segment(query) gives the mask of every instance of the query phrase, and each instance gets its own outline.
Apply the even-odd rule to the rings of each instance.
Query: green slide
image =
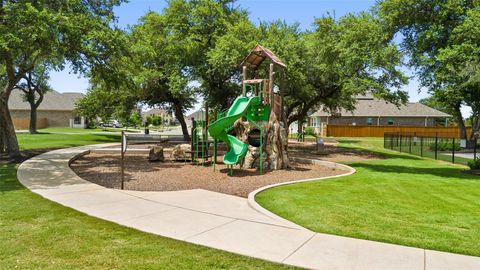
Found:
[[[217,121],[210,125],[208,130],[211,136],[216,139],[223,141],[228,145],[228,152],[224,156],[223,162],[228,165],[234,165],[239,163],[246,153],[248,149],[248,144],[241,141],[235,137],[227,134],[232,127],[235,121],[246,114],[248,109],[252,106],[258,106],[260,103],[260,98],[256,96],[250,98],[241,96],[235,100],[233,104],[229,109],[225,117],[217,119]]]

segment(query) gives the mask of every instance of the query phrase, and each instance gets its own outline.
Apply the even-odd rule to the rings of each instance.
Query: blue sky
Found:
[[[249,11],[249,15],[252,22],[267,21],[281,19],[290,23],[299,22],[302,28],[309,29],[313,23],[314,19],[328,13],[333,14],[337,17],[353,12],[367,11],[375,4],[376,0],[239,0],[238,4]],[[165,0],[130,0],[130,2],[122,5],[115,10],[119,25],[123,27],[137,23],[138,19],[147,11],[151,10],[160,12],[166,5]],[[88,87],[88,80],[77,75],[69,73],[69,69],[64,71],[54,73],[51,77],[51,84],[54,89],[61,92],[85,92]],[[410,97],[410,101],[417,101],[427,95],[426,91],[418,92],[418,81],[413,77],[408,85],[403,88],[409,92]],[[407,74],[412,74],[407,68]]]

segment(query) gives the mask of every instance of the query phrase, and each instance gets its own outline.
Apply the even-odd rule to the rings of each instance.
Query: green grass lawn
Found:
[[[86,133],[72,134],[56,134],[40,133],[38,134],[17,134],[17,138],[19,142],[20,147],[22,150],[33,149],[56,148],[63,148],[97,143],[101,143],[120,142],[120,134],[90,134]]]
[[[23,187],[16,178],[16,164],[0,164],[0,269],[169,269],[255,269],[262,268],[271,269],[286,268],[285,266],[174,240],[142,232],[88,216],[42,198]],[[18,138],[23,149],[29,149],[50,147],[54,148],[118,140],[118,136],[85,134],[73,135],[42,134],[34,135],[22,134]]]
[[[106,132],[110,133],[112,132],[116,132],[120,133],[120,132],[125,130],[125,128],[106,128],[98,127],[96,128],[89,129],[73,128],[49,128],[39,129],[38,132],[43,133],[101,133]],[[131,128],[130,128],[126,131],[131,132],[139,132],[138,130]]]
[[[357,169],[357,173],[350,176],[328,180],[277,187],[261,193],[255,198],[261,205],[285,218],[318,232],[347,236],[437,250],[480,256],[480,182],[480,177],[462,173],[463,167],[447,163],[391,151],[383,149],[383,140],[379,138],[339,138],[340,146],[367,149],[382,155],[385,159],[348,163]]]

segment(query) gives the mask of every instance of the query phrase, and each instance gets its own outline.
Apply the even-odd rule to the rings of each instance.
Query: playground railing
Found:
[[[438,160],[441,160],[453,163],[466,164],[471,160],[477,159],[477,144],[476,142],[468,148],[466,142],[459,139],[454,136],[449,136],[445,134],[436,134],[432,136],[431,134],[403,133],[397,132],[395,133],[384,133],[384,148],[404,153],[415,155],[422,157],[427,157]]]

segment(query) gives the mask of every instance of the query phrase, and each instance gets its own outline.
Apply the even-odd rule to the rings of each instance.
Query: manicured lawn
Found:
[[[270,269],[287,268],[280,265],[178,241],[141,232],[91,217],[49,201],[27,190],[16,179],[16,164],[0,164],[0,269],[169,269],[254,269],[263,268]],[[108,135],[68,135],[43,134],[39,135],[19,135],[22,149],[71,146],[97,142],[106,142],[119,139]]]
[[[63,148],[97,143],[101,143],[120,142],[120,135],[114,134],[67,134],[56,134],[41,133],[37,134],[17,134],[18,141],[21,149],[31,149],[58,148]]]
[[[122,131],[126,129],[124,128],[106,128],[98,127],[96,128],[90,129],[70,128],[51,128],[39,129],[38,131],[41,133],[101,133],[106,132],[110,133],[112,132],[116,132],[120,133]],[[137,132],[139,131],[132,128],[130,128],[129,127],[128,132]]]
[[[348,164],[357,169],[357,173],[351,176],[321,181],[304,183],[274,188],[261,193],[256,198],[261,205],[282,216],[314,231],[418,247],[459,253],[480,256],[480,182],[480,177],[472,176],[460,172],[464,167],[382,149],[383,141],[379,138],[351,139],[340,138],[341,145],[345,147],[360,147],[384,155],[385,159],[357,162]]]

